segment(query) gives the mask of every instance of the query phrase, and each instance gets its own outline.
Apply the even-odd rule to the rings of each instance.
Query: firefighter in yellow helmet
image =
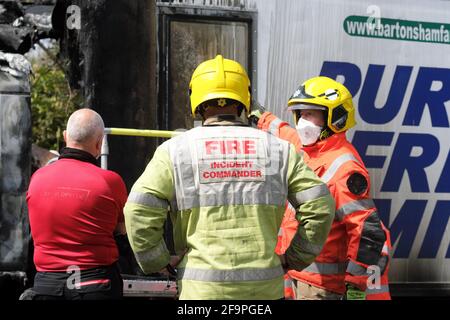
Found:
[[[219,55],[214,59],[204,62],[194,71],[190,85],[190,95],[193,115],[199,115],[204,119],[203,126],[195,128],[164,143],[158,148],[143,174],[134,184],[125,207],[125,219],[130,242],[138,262],[144,272],[149,273],[173,268],[163,236],[163,227],[169,207],[174,228],[174,244],[181,261],[176,267],[181,299],[279,299],[283,297],[283,266],[295,270],[301,270],[310,264],[320,251],[330,229],[334,216],[334,202],[327,188],[307,166],[289,143],[251,127],[239,117],[240,112],[249,112],[250,102],[250,82],[244,68],[235,61],[225,59]],[[296,217],[300,223],[299,232],[292,238],[292,245],[279,257],[274,251],[288,195],[295,204],[296,211],[303,213]]]
[[[355,112],[350,92],[341,83],[326,77],[314,77],[304,82],[294,93],[288,102],[288,110],[292,111],[296,125],[295,129],[268,112],[264,113],[256,107],[252,114],[253,120],[257,121],[258,127],[294,144],[299,152],[303,152],[305,162],[327,185],[336,202],[336,217],[324,248],[313,264],[301,271],[291,270],[287,273],[292,282],[286,289],[287,295],[293,294],[296,299],[390,299],[388,284],[388,270],[390,239],[389,233],[379,218],[376,207],[370,196],[370,177],[359,154],[345,136],[346,131],[355,125]],[[297,232],[298,224],[292,217],[296,214],[288,209],[285,214],[276,251],[281,254],[290,245],[293,235]],[[374,271],[379,271],[380,278],[370,277]],[[373,278],[378,281],[370,283]]]
[[[308,80],[299,87],[288,101],[288,110],[293,111],[294,120],[298,127],[300,121],[305,121],[301,116],[301,110],[320,110],[324,117],[324,125],[320,128],[322,129],[318,135],[318,141],[323,140],[329,137],[335,133],[339,133],[344,132],[356,125],[355,118],[355,111],[353,106],[352,97],[349,91],[343,85],[338,82],[326,77],[317,77]],[[316,142],[317,139],[311,142],[312,143]],[[309,140],[314,139],[308,137]],[[303,124],[304,128],[307,125]],[[306,145],[309,143],[302,143]]]

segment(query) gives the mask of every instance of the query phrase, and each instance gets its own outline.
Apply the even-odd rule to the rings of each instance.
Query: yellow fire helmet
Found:
[[[351,128],[356,124],[355,117],[355,112],[352,100],[352,95],[345,86],[330,78],[321,76],[312,78],[304,82],[294,93],[288,102],[288,110],[293,111],[295,123],[298,123],[298,114],[295,110],[315,109],[328,111],[327,125],[329,129],[335,133],[343,132]]]
[[[205,102],[212,100],[218,100],[217,106],[224,106],[228,100],[232,100],[240,102],[249,113],[251,99],[250,90],[250,81],[244,68],[237,62],[233,60],[224,59],[221,55],[217,55],[214,59],[208,60],[200,64],[193,73],[190,84],[190,97],[192,113],[194,117],[199,106]]]

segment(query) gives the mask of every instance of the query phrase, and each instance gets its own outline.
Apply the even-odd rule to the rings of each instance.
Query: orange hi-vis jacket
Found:
[[[391,247],[389,231],[385,228],[379,217],[374,203],[370,196],[370,180],[369,175],[358,153],[351,143],[346,139],[345,132],[335,134],[326,139],[311,146],[302,146],[300,139],[296,130],[267,111],[258,122],[258,127],[294,144],[298,152],[302,152],[306,163],[327,185],[336,202],[336,216],[324,247],[313,263],[301,272],[290,270],[287,274],[292,278],[338,294],[345,294],[348,283],[366,292],[366,300],[390,300],[388,280],[389,251]],[[297,230],[297,222],[295,218],[295,211],[288,204],[280,230],[279,242],[277,246],[277,254],[283,254]],[[287,288],[286,292],[288,296],[293,292]],[[285,283],[290,283],[288,278]]]

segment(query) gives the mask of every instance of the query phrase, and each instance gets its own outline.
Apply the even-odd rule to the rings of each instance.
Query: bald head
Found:
[[[68,119],[66,131],[64,132],[64,136],[67,147],[81,149],[91,153],[95,157],[99,156],[102,141],[104,133],[104,123],[100,115],[96,112],[86,108],[75,111]]]

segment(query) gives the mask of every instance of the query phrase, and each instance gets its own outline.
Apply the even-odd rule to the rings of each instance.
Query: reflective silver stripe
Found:
[[[378,294],[389,293],[389,286],[387,285],[383,285],[378,288],[375,288],[371,289],[367,288],[365,292],[367,294]]]
[[[282,205],[284,201],[281,194],[272,191],[272,197],[266,194],[258,193],[251,193],[233,192],[230,184],[223,188],[224,191],[218,191],[213,194],[204,194],[199,197],[186,197],[182,200],[184,205],[183,209],[203,207],[216,207],[220,206],[243,205],[272,204],[275,205]]]
[[[302,270],[307,272],[325,275],[341,274],[345,274],[345,272],[347,264],[346,262],[342,263],[318,263],[314,262],[306,268]]]
[[[358,211],[370,209],[375,208],[375,204],[372,199],[365,199],[361,200],[358,200],[348,203],[336,210],[336,216],[339,221],[343,220],[345,216],[353,213]]]
[[[283,121],[277,118],[270,123],[269,128],[269,133],[274,134],[272,135],[278,136],[279,131],[279,127],[283,122]]]
[[[286,201],[288,191],[287,174],[289,163],[290,144],[264,132],[245,127],[200,127],[191,130],[186,134],[178,136],[166,142],[164,146],[168,151],[174,170],[174,179],[177,207],[180,211],[203,207],[215,207],[235,205],[261,205],[284,206]],[[264,162],[263,169],[265,181],[218,181],[214,183],[200,183],[199,163],[201,162],[199,150],[206,139],[233,139],[247,137],[258,141],[261,153],[265,156],[260,161]]]
[[[390,251],[389,253],[389,249],[387,245],[388,244],[385,244],[382,250],[382,254],[383,253],[387,255],[389,255]]]
[[[283,230],[284,229],[280,228],[278,234],[279,237],[283,236]]]
[[[319,245],[313,244],[304,239],[301,239],[300,242],[300,250],[304,251],[302,252],[310,253],[315,255],[319,255],[322,250],[323,246],[324,245]]]
[[[368,275],[367,270],[366,268],[362,266],[351,261],[348,264],[346,272],[347,272],[355,276],[361,276]]]
[[[306,190],[299,192],[298,193],[289,195],[289,201],[296,209],[300,205],[304,203],[330,194],[328,187],[324,184],[319,185]]]
[[[169,205],[168,201],[166,200],[161,199],[151,194],[147,193],[131,192],[128,197],[128,202],[136,204],[154,208],[160,208],[167,209]]]
[[[290,288],[292,287],[292,283],[293,283],[291,278],[287,278],[287,280],[285,277],[284,283],[284,287],[286,288]]]
[[[141,252],[135,252],[135,256],[137,261],[142,264],[143,264],[154,261],[156,259],[167,252],[168,252],[168,250],[164,241],[163,239],[157,246],[149,250]]]
[[[196,269],[192,268],[178,269],[178,279],[183,280],[189,280],[213,282],[233,282],[256,281],[271,280],[283,276],[284,272],[281,266],[275,268],[263,269],[247,269],[225,270],[218,270]]]
[[[326,183],[328,183],[333,177],[342,165],[350,161],[354,161],[358,162],[357,158],[352,154],[344,154],[339,157],[333,161],[333,162],[326,172],[321,176],[322,181]]]

